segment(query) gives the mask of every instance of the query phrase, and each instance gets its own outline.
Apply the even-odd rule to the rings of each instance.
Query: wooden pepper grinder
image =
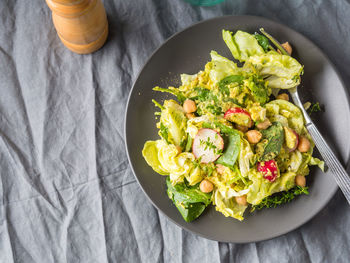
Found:
[[[104,7],[101,0],[46,0],[47,3],[52,12],[52,17],[54,25],[61,40],[66,47],[72,51],[81,54],[91,53],[102,47],[106,40],[108,35],[108,23]]]

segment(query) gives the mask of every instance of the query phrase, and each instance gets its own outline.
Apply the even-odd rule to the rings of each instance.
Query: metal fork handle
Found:
[[[290,94],[295,104],[302,110],[304,117],[306,121],[306,127],[310,134],[316,146],[324,160],[334,176],[336,182],[340,188],[348,202],[350,205],[350,178],[348,174],[341,164],[337,157],[335,155],[314,124],[304,108],[301,102],[296,89],[290,90]]]
[[[334,176],[336,182],[342,191],[348,202],[350,205],[350,178],[345,170],[333,152],[320,133],[316,127],[313,123],[310,123],[306,126],[318,149],[321,155],[330,169]]]

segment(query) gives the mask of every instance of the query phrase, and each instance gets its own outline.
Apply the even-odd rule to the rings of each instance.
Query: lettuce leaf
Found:
[[[211,51],[210,56],[211,56],[211,60],[209,69],[209,77],[212,82],[212,83],[216,84],[217,83],[226,77],[233,75],[239,75],[241,71],[234,62],[220,55],[215,51]]]
[[[239,157],[239,167],[241,174],[243,177],[247,177],[250,170],[251,161],[254,157],[254,154],[252,150],[248,141],[241,136],[241,141]]]
[[[178,183],[183,182],[185,177],[191,178],[190,180],[192,184],[198,183],[202,178],[198,179],[198,175],[193,175],[194,166],[193,162],[195,158],[192,153],[185,152],[179,153],[175,145],[171,144],[167,144],[164,140],[159,140],[155,141],[147,141],[144,146],[142,153],[146,161],[153,169],[153,170],[162,175],[170,175],[171,182],[174,184]]]
[[[216,210],[220,212],[227,217],[232,217],[237,219],[241,221],[244,219],[243,215],[245,211],[248,206],[240,205],[237,203],[235,198],[229,194],[231,192],[227,191],[223,191],[218,189],[216,189],[214,193],[213,203],[215,206]],[[242,193],[239,194],[241,195],[246,194],[247,190]]]
[[[165,100],[163,106],[165,108],[161,111],[160,124],[161,129],[159,135],[163,138],[168,142],[178,146],[184,147],[186,142],[186,138],[187,138],[185,130],[186,130],[187,119],[185,113],[183,109],[176,101],[172,100]]]
[[[279,121],[282,125],[287,126],[291,128],[297,132],[299,135],[304,129],[304,119],[301,110],[296,106],[292,103],[284,100],[273,100],[265,105],[265,107],[267,111],[267,116],[270,120],[271,121]]]
[[[142,151],[142,154],[146,161],[148,165],[152,167],[154,171],[162,175],[169,175],[169,171],[164,168],[161,164],[158,158],[158,154],[157,141],[147,141],[144,145],[144,147]]]
[[[167,185],[167,192],[168,196],[173,202],[180,212],[186,222],[190,222],[200,216],[205,209],[211,202],[211,194],[201,192],[198,184],[194,186],[189,186],[185,183],[181,183],[174,185],[172,184],[170,179],[168,177],[166,181]]]
[[[252,170],[249,174],[249,179],[253,182],[249,187],[249,191],[247,195],[247,201],[253,205],[257,205],[266,197],[278,192],[285,191],[290,189],[295,186],[295,180],[296,172],[289,172],[283,173],[273,182],[268,181],[263,177],[261,173],[257,172],[256,170]]]
[[[187,86],[191,85],[191,82],[195,80],[197,78],[198,74],[188,75],[190,74],[182,74],[180,75],[181,81],[183,86]]]
[[[285,55],[278,54],[277,52],[271,51],[267,53],[260,55],[250,56],[247,60],[243,68],[249,72],[256,73],[263,77],[267,81],[270,88],[274,88],[287,89],[295,87],[300,84],[300,76],[303,72],[303,66],[295,59],[289,56]]]
[[[325,169],[325,165],[324,161],[321,160],[317,158],[313,157],[311,157],[309,164],[310,165],[317,165],[324,173]]]
[[[224,165],[233,168],[234,163],[235,164],[239,154],[241,141],[240,135],[238,131],[232,130],[236,132],[233,133],[228,135],[226,139],[227,143],[222,155],[220,157],[216,162],[216,163]]]
[[[230,50],[234,58],[242,62],[246,61],[250,56],[259,55],[264,54],[265,52],[261,45],[259,45],[259,43],[257,39],[252,35],[248,33],[238,30],[233,36],[233,33],[229,31],[223,30],[222,33],[223,38],[226,44]]]

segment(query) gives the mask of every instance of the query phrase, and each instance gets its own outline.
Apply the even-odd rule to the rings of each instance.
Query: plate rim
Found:
[[[145,195],[154,207],[165,216],[169,220],[174,223],[179,227],[189,232],[213,241],[238,244],[245,244],[255,242],[259,242],[273,239],[293,231],[307,223],[321,212],[329,203],[332,197],[335,195],[339,188],[337,185],[329,192],[329,196],[325,200],[327,201],[311,214],[307,214],[304,221],[289,228],[275,233],[266,238],[260,238],[248,241],[246,240],[228,241],[225,239],[217,239],[197,231],[190,229],[186,226],[182,225],[178,222],[170,217],[160,209],[146,192],[143,187],[138,177],[135,172],[134,166],[131,160],[129,153],[127,126],[130,101],[134,91],[135,86],[144,69],[152,59],[160,50],[160,49],[178,35],[199,25],[217,20],[232,18],[242,18],[261,19],[279,26],[286,27],[309,42],[316,48],[318,52],[322,53],[326,61],[331,67],[339,81],[344,92],[348,110],[350,111],[350,104],[349,93],[338,69],[329,58],[327,54],[320,49],[316,44],[307,37],[287,25],[262,16],[248,15],[223,15],[199,21],[173,34],[161,43],[149,56],[140,69],[133,83],[128,95],[125,114],[124,117],[124,140],[128,162],[129,162],[131,170],[137,182]]]

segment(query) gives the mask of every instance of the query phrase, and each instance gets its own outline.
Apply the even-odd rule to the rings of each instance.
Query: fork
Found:
[[[304,116],[306,123],[306,127],[312,138],[315,144],[321,155],[332,172],[336,182],[342,191],[349,204],[350,204],[350,177],[337,158],[314,124],[304,108],[297,91],[297,87],[296,87],[289,90],[291,96],[294,102],[301,110]]]

